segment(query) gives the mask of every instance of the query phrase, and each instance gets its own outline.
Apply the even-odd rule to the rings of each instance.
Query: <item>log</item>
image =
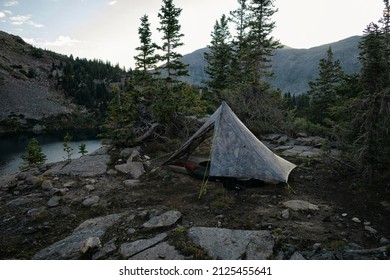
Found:
[[[137,143],[141,142],[148,138],[153,134],[155,130],[160,124],[159,123],[156,123],[152,124],[148,131],[147,131],[142,135],[136,138],[135,141]]]

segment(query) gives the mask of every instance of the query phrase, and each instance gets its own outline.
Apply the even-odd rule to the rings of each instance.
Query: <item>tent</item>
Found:
[[[176,151],[171,156],[168,160],[163,163],[165,165],[173,164],[183,159],[187,159],[202,142],[212,136],[211,144],[209,170],[209,176],[218,177],[224,177],[240,179],[256,179],[272,183],[282,182],[287,183],[289,174],[296,166],[288,161],[276,155],[259,140],[254,135],[239,119],[226,103],[222,102],[221,106],[217,109],[196,133]]]

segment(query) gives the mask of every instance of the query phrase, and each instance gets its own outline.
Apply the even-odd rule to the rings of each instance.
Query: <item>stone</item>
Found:
[[[347,217],[349,215],[346,213],[342,213],[341,217],[342,216],[343,217]]]
[[[354,218],[353,216],[352,221],[357,223],[361,223],[361,220],[359,218],[355,217]]]
[[[96,253],[92,256],[92,259],[95,260],[100,259],[111,253],[113,253],[117,248],[115,244],[116,240],[116,238],[113,238],[108,242]]]
[[[82,188],[86,191],[89,192],[90,192],[94,190],[96,188],[92,185],[88,185],[90,184],[86,185]]]
[[[315,252],[321,249],[321,244],[319,243],[315,243],[313,246],[313,251],[315,251]]]
[[[373,228],[369,226],[364,226],[364,229],[369,232],[369,233],[374,235],[378,233],[378,231]]]
[[[96,151],[87,155],[68,161],[59,162],[55,164],[48,170],[43,174],[49,176],[54,176],[65,175],[69,176],[92,177],[97,177],[105,174],[107,169],[107,165],[110,160],[110,156],[104,152],[107,150],[103,147]]]
[[[157,245],[139,253],[129,258],[129,259],[134,260],[157,260],[161,259],[170,260],[184,260],[185,258],[184,256],[179,253],[176,249],[167,242],[163,242],[158,244]]]
[[[43,214],[45,210],[45,207],[41,207],[39,208],[35,208],[29,209],[26,213],[26,215],[34,219],[37,218]]]
[[[112,176],[117,174],[117,171],[113,169],[109,169],[106,173],[107,175]]]
[[[124,185],[127,187],[132,187],[137,186],[141,184],[141,181],[136,179],[130,179],[132,180],[127,180],[123,181]]]
[[[49,180],[44,180],[41,185],[41,188],[46,191],[50,191],[53,187],[53,185],[51,181]]]
[[[319,209],[319,207],[318,206],[306,201],[300,200],[291,200],[283,203],[284,206],[290,209],[295,211],[304,210],[313,210],[318,211]]]
[[[67,182],[64,184],[63,185],[64,188],[68,188],[75,187],[76,186],[76,182],[74,181],[71,181]]]
[[[135,233],[137,231],[133,228],[130,228],[125,232],[130,235]]]
[[[35,186],[39,186],[41,183],[41,178],[37,176],[31,175],[30,175],[26,178],[25,182],[30,185]]]
[[[14,199],[8,202],[7,201],[7,205],[12,206],[20,206],[28,204],[32,204],[32,203],[41,201],[42,199],[42,195],[33,193],[34,194],[31,194]]]
[[[167,238],[167,234],[166,233],[162,233],[150,239],[140,239],[133,242],[125,243],[123,243],[120,247],[119,253],[125,258],[128,258],[133,256],[145,250],[150,248],[163,241]]]
[[[50,207],[55,207],[59,205],[61,198],[58,196],[54,196],[52,197],[51,197],[47,203],[47,206]]]
[[[289,219],[290,218],[290,214],[289,209],[286,209],[281,212],[281,217],[284,219]]]
[[[131,154],[133,150],[132,148],[125,148],[120,151],[120,156],[123,158],[128,158]]]
[[[133,150],[131,154],[127,160],[127,163],[137,161],[141,160],[140,159],[140,154],[138,150]]]
[[[90,237],[85,240],[80,249],[80,253],[84,255],[88,253],[92,253],[96,251],[100,248],[101,248],[101,242],[99,238],[100,237]]]
[[[182,214],[178,211],[169,211],[162,214],[163,215],[156,216],[152,218],[148,221],[143,224],[143,227],[147,229],[153,229],[157,228],[168,227],[173,225],[181,218]]]
[[[13,188],[17,186],[18,182],[18,180],[16,176],[14,175],[7,175],[5,176],[1,176],[0,179],[0,190],[8,190]]]
[[[90,184],[92,184],[92,185],[97,183],[97,180],[95,179],[87,178],[85,181]]]
[[[130,162],[126,164],[129,166],[129,172],[133,179],[139,179],[145,172],[145,170],[143,164],[140,162]]]
[[[282,136],[278,138],[278,139],[274,141],[275,143],[275,144],[279,145],[283,145],[287,143],[288,139],[288,136],[284,135],[282,135]]]
[[[56,188],[51,188],[49,192],[48,191],[49,196],[60,195],[62,195],[62,191],[61,193],[60,189]]]
[[[87,220],[82,223],[75,229],[71,235],[53,244],[48,247],[41,250],[32,257],[32,259],[39,260],[55,260],[78,259],[80,258],[80,248],[89,237],[93,237],[102,238],[105,234],[108,229],[116,223],[122,218],[123,214],[112,214],[107,216],[99,217]]]
[[[100,199],[100,197],[98,196],[90,196],[83,200],[82,205],[86,207],[91,207],[93,205],[98,203]]]
[[[302,255],[300,252],[296,251],[295,251],[290,258],[290,260],[306,260]]]
[[[380,245],[384,246],[390,244],[390,243],[389,239],[385,238],[386,237],[381,237],[379,243],[380,241]]]
[[[115,170],[120,172],[123,173],[128,174],[130,172],[130,168],[127,163],[126,164],[122,164],[116,165],[114,166]]]
[[[265,260],[269,258],[273,255],[274,241],[270,231],[266,230],[262,230],[258,231],[254,230],[234,230],[223,228],[197,227],[189,228],[188,236],[196,245],[206,250],[213,259],[232,260],[242,259],[244,255],[247,260]]]

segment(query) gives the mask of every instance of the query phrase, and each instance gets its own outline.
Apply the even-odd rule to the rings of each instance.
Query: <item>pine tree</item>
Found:
[[[70,141],[72,140],[72,136],[68,133],[66,133],[66,135],[64,137],[63,147],[63,151],[66,153],[66,157],[63,158],[69,160],[70,160],[73,154],[73,148],[71,146]]]
[[[135,136],[133,129],[136,119],[137,111],[135,99],[136,94],[133,86],[129,86],[129,88],[127,91],[123,91],[116,87],[112,90],[113,97],[110,102],[108,106],[108,116],[103,126],[102,125],[103,135],[101,136],[109,138],[116,144],[125,146],[130,144]]]
[[[42,148],[36,138],[32,138],[29,142],[26,148],[26,149],[25,153],[20,157],[23,159],[23,163],[19,168],[23,170],[29,168],[29,167],[38,166],[44,163],[47,159],[46,155],[42,152]]]
[[[135,70],[141,70],[144,76],[146,75],[148,70],[156,68],[156,62],[158,61],[158,57],[155,54],[156,49],[157,45],[153,43],[151,38],[152,34],[150,30],[150,25],[149,20],[147,15],[144,15],[141,19],[141,25],[138,30],[139,37],[141,45],[135,49],[140,53],[136,56],[134,56],[136,66]]]
[[[236,25],[237,36],[233,42],[233,59],[232,76],[237,78],[233,84],[230,92],[226,92],[224,98],[231,103],[233,108],[242,120],[243,119],[252,131],[260,133],[271,131],[281,124],[283,116],[281,109],[282,105],[281,93],[272,89],[271,85],[264,79],[271,76],[271,58],[275,50],[281,47],[280,43],[271,36],[273,30],[275,25],[271,18],[277,10],[274,8],[272,0],[251,0],[249,4],[243,0],[239,1],[240,7],[235,11],[231,13],[235,16],[233,19]]]
[[[359,45],[360,50],[361,50],[359,58],[362,65],[360,76],[360,81],[367,93],[374,93],[379,91],[389,85],[389,77],[390,65],[388,49],[386,42],[386,36],[383,30],[375,23],[370,23],[365,30],[365,35],[362,39]]]
[[[239,7],[235,10],[230,12],[229,20],[234,24],[235,28],[235,35],[232,41],[232,48],[231,73],[230,72],[232,87],[237,86],[243,83],[245,79],[244,71],[245,67],[244,68],[245,55],[247,48],[248,14],[249,12],[248,7],[247,0],[237,0]]]
[[[359,58],[362,65],[358,81],[360,91],[357,97],[351,99],[344,104],[345,110],[343,127],[346,132],[346,138],[345,151],[349,152],[363,178],[371,183],[373,179],[382,176],[389,178],[390,170],[390,133],[389,129],[390,125],[390,69],[388,21],[389,1],[384,1],[385,6],[383,18],[378,22],[382,23],[382,27],[374,23],[370,23],[365,30],[365,35],[359,44],[360,52]]]
[[[181,26],[178,19],[181,13],[182,9],[180,8],[176,8],[172,0],[163,0],[163,4],[158,15],[160,19],[160,27],[156,29],[164,34],[162,38],[163,43],[161,47],[163,53],[159,60],[165,63],[162,69],[166,70],[168,84],[169,83],[177,82],[177,78],[183,76],[188,76],[188,66],[181,62],[182,55],[177,52],[177,48],[185,44],[181,42],[181,38],[185,35],[180,32]]]
[[[279,41],[275,39],[271,34],[275,27],[275,23],[272,19],[272,16],[278,11],[274,7],[274,0],[252,0],[249,6],[250,15],[249,13],[248,26],[247,45],[246,47],[247,51],[245,59],[245,65],[250,84],[257,85],[266,77],[272,76],[272,72],[270,71],[271,65],[271,59],[275,50],[282,47]]]
[[[213,31],[211,35],[211,45],[208,46],[210,51],[209,53],[205,53],[204,56],[207,62],[206,71],[209,77],[209,80],[205,82],[213,92],[218,95],[222,90],[227,88],[231,79],[230,74],[230,68],[231,62],[232,52],[229,40],[231,36],[229,30],[228,25],[228,21],[225,14],[223,15],[220,20],[215,23]]]
[[[309,117],[312,122],[321,124],[325,124],[326,119],[330,117],[330,111],[332,106],[336,104],[337,98],[337,89],[342,79],[343,73],[339,59],[335,61],[333,57],[333,53],[330,46],[327,51],[327,55],[326,58],[321,59],[319,63],[319,74],[315,81],[309,83],[310,89],[307,94],[310,96],[310,102]]]

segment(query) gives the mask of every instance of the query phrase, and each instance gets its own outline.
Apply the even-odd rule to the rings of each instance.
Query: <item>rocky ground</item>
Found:
[[[167,167],[158,167],[161,161],[149,159],[156,156],[151,145],[120,150],[109,147],[104,147],[92,154],[70,161],[48,164],[43,167],[0,178],[0,259],[389,259],[390,222],[388,218],[390,207],[390,194],[383,185],[361,188],[354,187],[352,176],[345,176],[345,166],[337,159],[338,151],[321,149],[321,139],[303,136],[293,140],[281,135],[268,135],[264,140],[271,148],[298,166],[291,174],[289,186],[279,185],[265,185],[248,188],[238,192],[224,189],[220,182],[207,182],[207,193],[199,197],[202,181]]]

